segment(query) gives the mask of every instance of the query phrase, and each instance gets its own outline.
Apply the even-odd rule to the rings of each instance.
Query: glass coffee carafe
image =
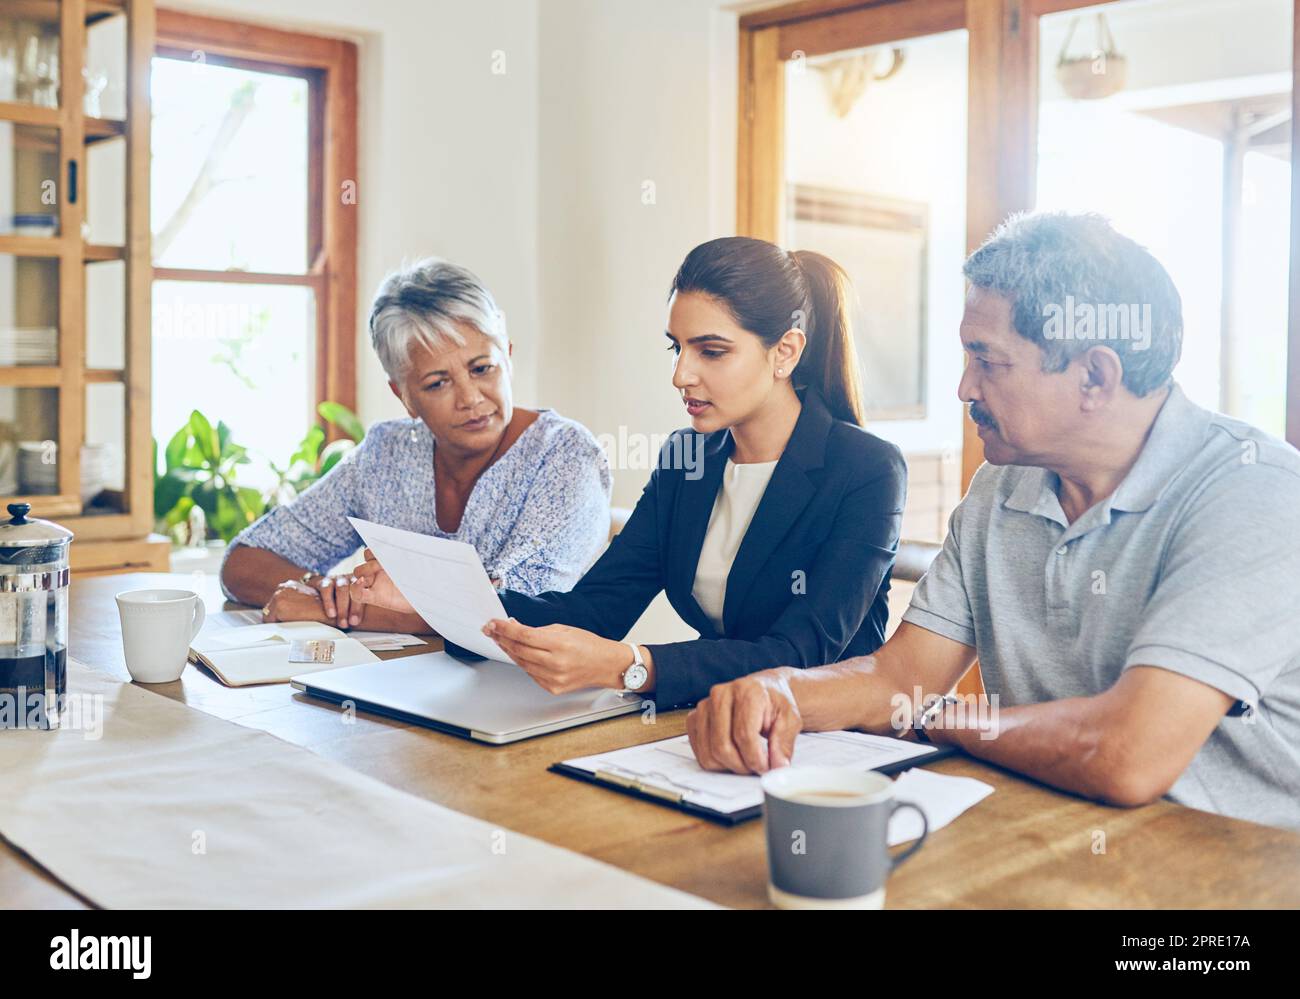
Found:
[[[9,520],[0,520],[0,728],[56,728],[66,694],[66,657],[68,630],[69,547],[73,534],[55,523],[29,517],[30,505],[23,503],[8,504]]]

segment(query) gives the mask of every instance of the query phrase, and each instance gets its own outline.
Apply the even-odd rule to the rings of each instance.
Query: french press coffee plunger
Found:
[[[28,517],[31,507],[25,503],[10,503],[7,508],[11,518],[0,522],[0,729],[59,727],[59,713],[66,697],[66,656],[68,633],[69,548],[73,533],[54,523]]]

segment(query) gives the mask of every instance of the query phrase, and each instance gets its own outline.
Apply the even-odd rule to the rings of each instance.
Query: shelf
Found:
[[[64,241],[60,236],[39,237],[33,236],[0,235],[0,254],[33,257],[59,257],[63,249]]]
[[[170,540],[154,533],[143,539],[124,541],[109,541],[97,540],[100,533],[96,528],[104,517],[89,515],[65,524],[76,533],[76,538],[69,549],[71,568],[74,580],[131,571],[168,571],[172,547]],[[121,521],[129,521],[129,517],[122,515],[111,515]]]
[[[61,113],[59,109],[13,102],[0,101],[0,121],[21,125],[39,126],[57,130],[61,128]],[[108,139],[122,137],[126,132],[126,124],[124,120],[85,116],[84,121],[85,143],[91,144]]]
[[[63,369],[57,366],[17,365],[0,365],[0,387],[33,387],[38,388],[61,387],[63,379]],[[125,382],[126,372],[119,368],[86,368],[84,372],[83,383],[90,384],[121,383]]]
[[[126,0],[86,0],[86,24],[91,25],[112,16],[126,14]]]
[[[49,24],[59,24],[61,16],[61,4],[56,0],[7,0],[4,6],[4,17],[15,20],[26,20]],[[126,13],[125,0],[85,0],[85,24],[93,24],[108,17]]]
[[[55,494],[38,494],[34,495],[19,495],[0,499],[0,504],[25,503],[31,506],[31,515],[42,519],[61,518],[80,515],[82,507],[79,497],[71,497]]]
[[[57,366],[0,366],[0,386],[13,387],[54,388],[61,386],[63,379],[63,370]]]
[[[85,141],[87,145],[108,139],[124,136],[126,123],[122,120],[106,119],[86,116],[84,120],[85,134]]]
[[[61,121],[61,113],[59,109],[39,105],[16,102],[0,101],[0,120],[14,123],[59,128]]]
[[[83,244],[82,257],[85,262],[113,261],[124,259],[125,247],[99,244]]]

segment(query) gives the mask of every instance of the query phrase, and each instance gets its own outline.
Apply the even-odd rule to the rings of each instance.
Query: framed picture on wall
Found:
[[[790,248],[814,250],[830,257],[845,267],[855,289],[854,334],[862,372],[867,420],[875,421],[921,419],[926,416],[927,260],[929,221],[927,204],[855,191],[805,185],[791,185],[786,203],[790,212],[786,227]]]

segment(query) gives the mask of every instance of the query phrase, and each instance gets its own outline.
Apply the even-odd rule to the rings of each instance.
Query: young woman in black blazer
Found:
[[[686,257],[671,286],[667,335],[674,357],[673,380],[693,424],[670,437],[628,523],[572,590],[530,596],[505,590],[500,597],[511,620],[490,622],[484,631],[542,686],[553,693],[593,687],[637,690],[665,709],[703,699],[713,685],[777,665],[814,666],[872,652],[884,642],[890,574],[898,545],[907,473],[899,448],[863,430],[859,378],[849,319],[850,288],[844,271],[829,258],[810,251],[787,252],[766,241],[732,236],[701,244]],[[684,621],[700,633],[697,640],[636,646],[621,640],[661,589]],[[351,599],[411,610],[376,562],[358,568]]]

